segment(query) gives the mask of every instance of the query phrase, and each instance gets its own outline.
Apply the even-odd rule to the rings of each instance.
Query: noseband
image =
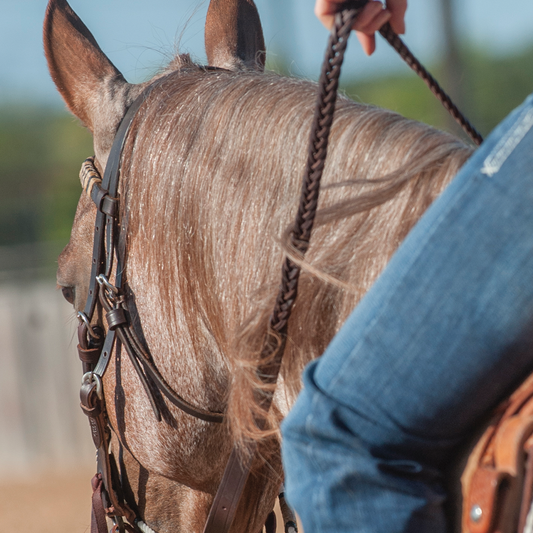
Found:
[[[117,339],[124,347],[149,398],[157,420],[161,421],[161,414],[151,388],[153,384],[173,404],[184,412],[206,422],[221,423],[225,413],[207,411],[191,404],[172,389],[157,368],[150,354],[133,329],[125,298],[123,279],[127,226],[126,221],[119,219],[119,202],[118,191],[123,148],[136,114],[152,92],[166,78],[161,78],[146,88],[128,109],[118,129],[102,178],[95,167],[93,157],[85,160],[80,175],[82,185],[97,207],[93,246],[92,267],[88,298],[83,312],[77,313],[80,320],[78,353],[83,363],[84,376],[80,393],[82,410],[88,415],[94,443],[97,449],[98,473],[93,480],[93,510],[90,533],[107,533],[105,515],[114,521],[113,533],[135,531],[132,526],[146,533],[151,532],[124,500],[116,462],[110,449],[111,429],[106,411],[102,381]],[[319,91],[309,147],[307,167],[303,182],[299,210],[290,237],[291,243],[303,258],[310,242],[335,106],[339,76],[348,38],[355,18],[366,1],[359,1],[357,8],[346,10],[337,15],[319,83]],[[282,361],[288,322],[297,293],[300,267],[287,257],[282,265],[282,282],[266,335],[257,372],[264,384],[275,386]],[[232,452],[205,526],[204,533],[227,533],[230,529],[258,444],[253,443],[245,456],[235,447]],[[477,145],[483,139],[458,110],[440,87],[387,24],[380,31],[413,70],[419,74]],[[296,531],[295,518],[286,505],[282,504],[287,531]],[[97,307],[106,315],[107,331],[93,324]],[[268,411],[273,400],[272,393],[262,392],[261,403],[264,412]],[[265,420],[257,419],[258,428],[265,428]]]

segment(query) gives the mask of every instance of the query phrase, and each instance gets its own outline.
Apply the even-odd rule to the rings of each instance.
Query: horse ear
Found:
[[[44,25],[44,47],[50,73],[56,86],[71,112],[79,118],[94,134],[96,129],[101,132],[107,128],[101,121],[114,122],[106,129],[115,129],[123,111],[123,105],[117,105],[117,98],[124,98],[128,85],[122,75],[105,55],[90,32],[65,0],[49,0]],[[109,108],[115,111],[110,113]]]
[[[209,65],[232,70],[252,69],[263,70],[266,56],[263,34],[259,15],[253,0],[211,0],[207,14],[205,32],[205,45]]]

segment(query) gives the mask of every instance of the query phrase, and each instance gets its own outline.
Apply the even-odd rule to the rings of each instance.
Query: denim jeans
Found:
[[[324,532],[441,533],[448,530],[442,506],[446,497],[442,482],[448,463],[473,426],[533,369],[533,94],[504,121],[479,148],[409,234],[373,287],[358,305],[321,358],[311,363],[303,374],[304,389],[282,426],[283,442],[282,447],[288,499],[301,518],[306,533]]]

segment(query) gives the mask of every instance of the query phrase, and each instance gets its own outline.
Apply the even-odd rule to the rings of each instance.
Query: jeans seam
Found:
[[[500,170],[502,166],[531,128],[533,125],[533,109],[527,107],[519,116],[513,125],[504,136],[499,141],[491,152],[484,161],[481,173],[491,177]]]
[[[313,527],[315,531],[320,531],[320,521],[316,520],[317,515],[319,515],[321,507],[320,502],[321,492],[323,485],[323,471],[322,466],[317,459],[317,455],[313,444],[315,441],[312,437],[312,432],[309,427],[312,415],[310,414],[306,419],[305,425],[306,429],[306,433],[310,441],[308,445],[309,450],[308,457],[311,463],[313,464],[318,475],[317,483],[312,491],[311,499],[311,503],[316,512],[311,514],[312,518],[316,521]],[[319,396],[315,395],[313,396],[311,413],[315,411],[315,405],[319,400]]]

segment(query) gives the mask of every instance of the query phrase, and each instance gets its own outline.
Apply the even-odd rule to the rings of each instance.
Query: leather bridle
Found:
[[[133,329],[125,300],[123,276],[127,228],[127,221],[119,219],[119,203],[118,192],[123,148],[136,114],[152,92],[162,83],[163,77],[148,86],[128,109],[117,131],[102,180],[94,166],[92,157],[85,162],[80,175],[85,189],[97,207],[93,246],[92,265],[88,298],[83,312],[78,313],[80,321],[78,350],[84,373],[80,394],[82,410],[88,415],[98,460],[98,472],[93,481],[93,507],[91,533],[107,533],[105,515],[110,516],[114,522],[113,532],[133,531],[132,526],[144,526],[125,500],[119,480],[118,469],[110,447],[111,430],[106,411],[102,381],[117,339],[125,349],[147,393],[157,419],[161,421],[161,415],[151,388],[153,384],[173,404],[187,414],[208,422],[221,423],[224,413],[206,411],[185,400],[170,387],[155,365],[149,353]],[[340,70],[353,21],[367,0],[350,3],[356,6],[338,14],[331,34],[319,84],[319,89],[298,213],[290,236],[291,244],[303,258],[309,245],[317,206],[321,179],[327,152],[328,138],[333,120]],[[282,283],[270,321],[257,372],[264,383],[275,386],[282,361],[289,317],[297,295],[300,267],[287,257],[282,265]],[[251,444],[247,454],[242,454],[236,446],[232,452],[209,514],[204,533],[227,533],[230,528],[255,455],[257,444]],[[458,110],[437,83],[414,57],[387,23],[380,32],[426,83],[477,144],[481,142],[481,137]],[[98,307],[106,315],[107,331],[93,322]],[[261,392],[261,404],[266,413],[270,407],[273,394]],[[287,520],[296,532],[295,518],[288,512]],[[264,428],[265,420],[257,419],[258,428]]]
[[[94,157],[84,161],[80,175],[84,188],[97,207],[97,212],[94,233],[91,275],[88,296],[84,311],[77,313],[81,323],[78,328],[78,352],[83,364],[84,373],[80,392],[81,408],[89,418],[93,440],[97,450],[98,472],[94,484],[92,532],[106,532],[104,513],[114,519],[116,531],[124,531],[127,526],[122,521],[122,515],[133,525],[139,520],[125,501],[118,480],[116,462],[110,450],[110,426],[106,411],[102,381],[109,364],[114,345],[118,340],[125,349],[143,385],[157,420],[161,420],[160,411],[150,385],[154,385],[169,401],[184,412],[206,422],[221,423],[224,417],[223,413],[211,412],[193,405],[176,393],[164,379],[133,329],[125,300],[123,277],[127,227],[127,221],[119,219],[119,204],[118,191],[123,148],[132,124],[138,111],[154,89],[161,84],[162,79],[158,79],[141,93],[128,109],[117,131],[102,179],[94,165]],[[107,332],[101,327],[92,325],[98,306],[104,312],[107,324]]]

